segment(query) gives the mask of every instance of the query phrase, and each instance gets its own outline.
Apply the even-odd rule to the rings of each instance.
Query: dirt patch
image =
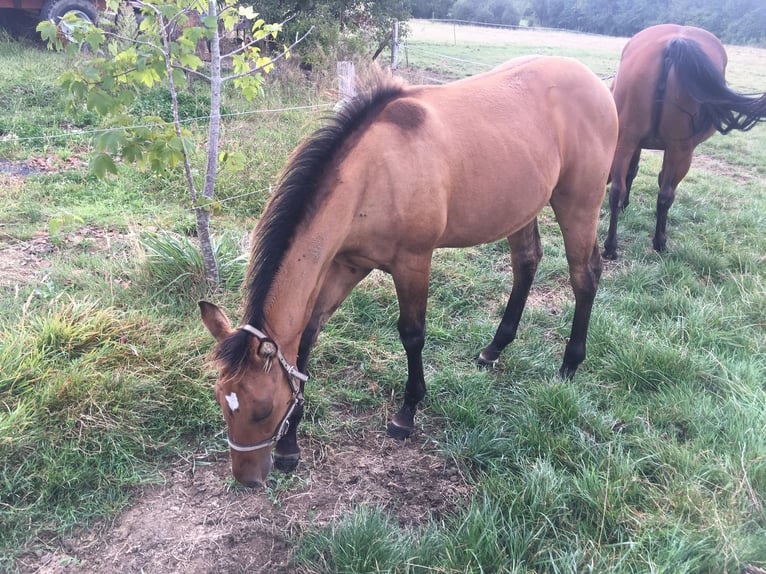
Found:
[[[747,168],[743,168],[706,154],[696,153],[693,158],[692,169],[700,172],[711,173],[715,175],[724,176],[732,179],[738,183],[746,183],[755,179],[755,176],[748,172]]]
[[[357,438],[346,437],[331,445],[304,446],[304,458],[290,484],[277,492],[251,491],[233,485],[228,459],[187,461],[164,473],[165,485],[145,489],[132,507],[123,512],[111,525],[102,525],[71,539],[64,540],[57,551],[24,556],[16,562],[22,573],[58,574],[93,573],[107,574],[147,572],[154,574],[183,573],[236,572],[286,574],[297,570],[290,562],[296,537],[308,527],[327,524],[362,504],[390,510],[403,527],[416,527],[455,510],[467,500],[470,491],[457,468],[439,457],[427,437],[419,436],[401,443],[388,438],[383,430],[366,430]]]
[[[9,286],[29,283],[38,280],[42,270],[50,265],[46,257],[53,251],[53,247],[47,237],[36,237],[29,240],[13,243],[0,248],[0,286]]]
[[[38,232],[33,238],[26,240],[17,240],[3,232],[3,224],[0,224],[0,286],[18,286],[41,280],[42,274],[51,266],[50,257],[63,250],[84,249],[90,252],[110,251],[113,246],[112,240],[121,241],[118,232],[98,226],[84,226],[74,231],[58,234],[53,237],[48,232]]]
[[[49,173],[58,172],[69,169],[81,168],[82,166],[87,164],[87,160],[85,160],[77,154],[73,154],[65,157],[53,153],[42,157],[32,157],[24,160],[12,161],[0,159],[0,173],[3,173],[18,176],[24,176],[42,173]]]

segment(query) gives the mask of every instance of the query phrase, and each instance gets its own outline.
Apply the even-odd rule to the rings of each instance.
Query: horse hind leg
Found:
[[[632,148],[618,147],[613,163],[611,173],[611,185],[609,191],[609,197],[610,219],[607,237],[604,243],[604,249],[602,254],[604,258],[613,260],[617,258],[617,229],[619,214],[628,205],[630,190],[637,171],[640,158],[640,148]]]
[[[621,205],[621,209],[624,211],[628,206],[630,201],[630,195],[633,183],[638,172],[641,153],[641,148],[638,148],[632,157],[631,160],[626,177],[626,184],[624,198]]]
[[[477,361],[480,366],[491,366],[495,364],[503,349],[515,339],[517,330],[538,266],[543,254],[536,217],[530,224],[514,234],[508,237],[511,253],[513,280],[513,286],[502,319],[490,344],[482,350],[478,356]]]
[[[660,189],[657,197],[656,218],[656,227],[653,239],[653,249],[660,253],[666,250],[666,229],[668,212],[675,199],[676,190],[678,185],[688,172],[691,164],[692,150],[666,150],[663,157],[663,165],[658,180]]]
[[[356,284],[369,274],[369,269],[351,267],[333,262],[320,291],[308,324],[302,335],[299,345],[298,356],[296,366],[299,371],[305,373],[311,350],[321,329],[332,314],[347,296]],[[289,420],[288,430],[275,447],[273,455],[273,464],[276,469],[283,472],[292,472],[297,467],[300,457],[300,451],[297,441],[297,428],[303,416],[303,403],[301,402],[294,410]],[[302,381],[300,390],[302,395],[304,388],[304,384]]]

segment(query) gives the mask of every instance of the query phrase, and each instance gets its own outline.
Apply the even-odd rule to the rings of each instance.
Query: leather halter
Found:
[[[276,357],[287,375],[287,381],[290,386],[292,397],[291,402],[280,422],[277,426],[272,437],[251,445],[244,445],[234,442],[227,432],[227,441],[230,448],[238,452],[250,452],[264,448],[273,446],[285,435],[289,428],[289,419],[296,407],[303,404],[304,399],[301,390],[301,383],[305,383],[309,379],[308,375],[301,373],[295,366],[288,362],[274,341],[261,331],[248,323],[239,328],[251,334],[262,342],[267,341],[273,343],[276,349]],[[266,362],[265,371],[270,370],[270,357]]]

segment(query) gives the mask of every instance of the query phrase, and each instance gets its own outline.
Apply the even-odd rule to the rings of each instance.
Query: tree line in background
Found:
[[[411,0],[412,15],[417,18],[454,19],[508,25],[528,25],[628,37],[649,26],[661,23],[674,23],[698,26],[710,31],[727,43],[754,44],[766,44],[766,0],[491,0],[487,2],[477,2],[473,0]]]
[[[253,3],[253,7],[266,22],[284,22],[285,40],[290,41],[311,29],[312,33],[297,51],[304,67],[318,69],[338,59],[352,59],[358,55],[380,50],[390,36],[393,23],[413,18],[451,19],[501,25],[548,27],[608,35],[628,37],[649,26],[660,23],[675,23],[698,26],[710,31],[727,43],[766,45],[766,0],[491,0],[480,2],[473,0],[379,0],[373,3],[366,0],[266,0]]]

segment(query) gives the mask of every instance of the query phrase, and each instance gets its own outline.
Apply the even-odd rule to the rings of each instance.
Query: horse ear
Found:
[[[219,342],[228,337],[232,331],[229,321],[225,314],[214,304],[200,300],[198,304],[200,308],[202,321],[213,336]]]

